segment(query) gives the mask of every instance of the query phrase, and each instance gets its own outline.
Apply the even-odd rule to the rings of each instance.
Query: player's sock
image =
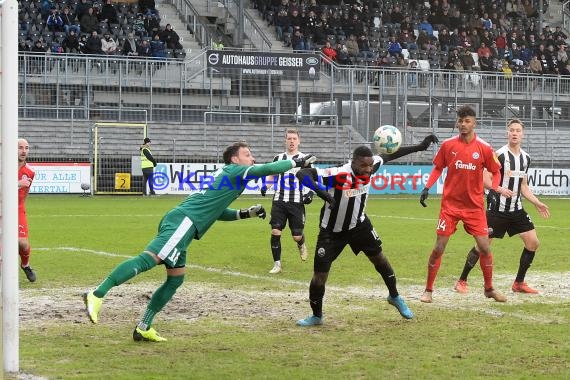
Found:
[[[279,235],[271,235],[271,241],[270,239],[271,245],[271,249],[273,257],[274,262],[279,261],[281,257],[281,236]]]
[[[375,266],[376,271],[381,275],[388,289],[390,297],[396,298],[399,294],[397,290],[396,283],[396,277],[392,267],[385,256],[381,254],[381,263]]]
[[[297,242],[298,247],[301,247],[305,242],[305,238],[304,233],[302,236],[301,234],[301,239],[298,241]]]
[[[525,248],[524,248],[521,254],[518,272],[517,273],[515,281],[518,282],[523,282],[525,278],[527,270],[531,265],[535,256],[535,251],[531,251]]]
[[[31,247],[32,246],[28,245],[28,249],[24,250],[20,249],[19,252],[20,257],[21,261],[21,265],[22,267],[26,267],[29,266],[30,257]]]
[[[486,255],[480,253],[480,266],[483,272],[484,286],[485,290],[492,289],[493,287],[492,276],[493,278],[493,256],[491,252]]]
[[[177,288],[181,286],[184,280],[184,275],[179,276],[167,276],[166,280],[153,294],[148,304],[145,312],[138,325],[142,330],[147,330],[152,324],[154,316],[160,312],[166,304],[170,301],[177,290]]]
[[[141,273],[153,268],[156,264],[153,258],[148,253],[142,253],[137,256],[124,261],[116,267],[113,270],[109,275],[94,291],[94,295],[99,298],[103,298],[112,287],[117,286],[123,283]]]
[[[312,279],[311,281],[309,291],[310,306],[313,312],[313,315],[322,318],[322,311],[323,299],[325,291],[325,287],[323,284],[322,286],[318,285]]]
[[[466,281],[468,276],[470,272],[479,260],[479,252],[473,247],[469,252],[467,256],[463,271],[462,272],[460,277],[459,280]]]
[[[439,255],[433,250],[428,261],[428,274],[426,284],[426,291],[433,291],[433,287],[438,271],[440,267],[443,254]]]

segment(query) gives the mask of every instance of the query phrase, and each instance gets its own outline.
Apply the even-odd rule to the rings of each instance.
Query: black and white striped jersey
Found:
[[[293,168],[285,172],[275,176],[275,180],[271,183],[275,191],[273,199],[275,201],[279,201],[301,203],[303,191],[300,188],[299,181],[295,175],[301,168]],[[294,155],[288,155],[287,152],[276,155],[272,161],[287,160],[305,157],[306,154],[299,152]]]
[[[501,164],[501,177],[500,186],[511,190],[514,194],[511,198],[507,198],[501,195],[499,202],[492,211],[507,212],[519,211],[523,208],[521,200],[522,196],[521,191],[521,186],[528,172],[531,161],[530,157],[522,148],[517,156],[509,150],[507,144],[496,151],[498,159]]]
[[[334,197],[336,204],[334,208],[330,209],[328,203],[325,203],[321,210],[320,217],[320,227],[333,232],[338,232],[351,230],[365,219],[365,208],[370,188],[370,181],[364,183],[356,177],[350,162],[342,166],[323,169],[317,169],[319,180],[328,190],[327,191]],[[382,165],[383,161],[380,156],[373,156],[376,171]]]

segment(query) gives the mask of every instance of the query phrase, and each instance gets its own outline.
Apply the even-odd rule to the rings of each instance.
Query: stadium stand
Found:
[[[513,98],[509,102],[520,104],[526,100],[525,93],[535,91],[540,105],[530,104],[530,108],[546,109],[555,102],[548,97],[556,90],[567,103],[568,88],[558,87],[556,78],[566,74],[565,35],[561,28],[546,26],[539,31],[536,15],[531,17],[509,8],[509,1],[499,10],[477,7],[465,9],[464,3],[433,0],[428,8],[424,2],[374,1],[363,4],[325,4],[314,1],[303,3],[282,0],[275,2],[256,1],[253,5],[261,23],[260,30],[269,30],[280,41],[274,48],[292,51],[288,40],[295,34],[303,34],[310,49],[320,49],[327,42],[349,56],[344,66],[333,60],[335,79],[323,70],[322,77],[304,96],[315,98],[320,93],[331,99],[329,83],[334,83],[335,97],[366,99],[363,94],[380,89],[396,110],[400,106],[398,83],[407,78],[410,92],[407,101],[426,100],[428,87],[437,102],[480,102],[484,110],[504,108],[504,91],[508,90]],[[186,49],[198,40],[197,33],[180,40],[184,49],[165,49],[161,58],[171,57],[193,63],[186,65],[155,64],[153,59],[113,60],[95,57],[74,61],[84,50],[88,34],[81,29],[75,50],[75,42],[68,42],[73,31],[51,31],[47,26],[47,14],[66,7],[79,20],[93,5],[96,14],[102,13],[103,3],[85,0],[62,2],[20,0],[19,50],[24,54],[31,50],[44,57],[19,57],[27,64],[21,73],[50,73],[50,76],[26,78],[26,102],[66,104],[95,119],[93,109],[106,106],[139,106],[147,109],[146,99],[151,98],[152,130],[169,138],[169,124],[156,124],[156,119],[183,123],[190,114],[192,123],[201,122],[204,110],[218,109],[222,112],[237,108],[264,107],[267,88],[248,79],[243,83],[235,79],[197,77],[191,69],[203,66],[201,61],[191,61]],[[191,25],[180,19],[183,13],[166,0],[155,5],[148,1],[111,3],[116,12],[116,23],[108,17],[97,20],[98,35],[108,33],[118,44],[118,51],[128,57],[134,41],[139,58],[152,56],[151,37],[170,24],[185,37]],[[340,136],[340,144],[365,140],[363,131],[341,124],[339,132],[333,132],[326,126],[310,127],[321,136],[315,146],[329,156],[339,156],[323,140],[323,136]],[[297,26],[310,28],[305,33],[283,26],[278,34],[275,7],[285,6],[290,13],[310,14],[310,24],[304,20]],[[207,13],[213,33],[224,37],[224,46],[231,46],[233,29],[224,24],[231,14],[215,7],[216,16]],[[222,134],[223,138],[251,136],[265,146],[275,142],[275,136],[249,134],[246,127],[225,123],[238,134]],[[281,80],[282,112],[295,112],[295,99],[285,89],[295,85]],[[82,94],[44,100],[40,83],[50,90],[53,83],[61,92]],[[207,145],[211,139],[202,134],[196,145],[188,144],[188,148],[214,155],[214,149]],[[541,74],[554,74],[532,82],[526,77],[517,80],[517,74],[536,69]],[[32,119],[42,113],[30,106],[24,113],[24,128],[33,127]],[[529,54],[522,51],[523,44],[541,54],[525,64]],[[558,133],[553,124],[552,130],[542,129],[543,143]],[[503,105],[483,104],[487,97],[503,99]],[[454,72],[462,71],[461,76],[432,72],[447,67]],[[500,57],[497,42],[504,39],[502,57],[508,56],[506,66]],[[235,90],[239,87],[252,93],[241,92],[240,96],[253,98],[243,102]],[[209,96],[223,98],[219,105],[211,103]],[[400,52],[389,48],[395,41],[402,47]],[[194,108],[187,110],[187,96],[191,96]],[[202,123],[187,128],[204,131]],[[192,2],[196,9],[207,9],[198,5],[204,0]],[[126,67],[127,71],[117,70],[118,62]],[[55,67],[67,77],[58,78]],[[226,121],[234,121],[239,117],[228,115]],[[488,49],[478,54],[484,41]],[[502,37],[500,28],[510,28]],[[569,142],[561,130],[561,141]],[[405,77],[408,67],[414,76]],[[138,73],[139,79],[131,78],[130,73]],[[215,132],[216,143],[223,143]],[[86,87],[76,91],[73,85]],[[200,43],[209,40],[201,35]],[[437,86],[430,84],[433,78]]]
[[[391,58],[403,56],[407,60],[426,60],[433,69],[446,67],[451,70],[479,71],[483,70],[502,71],[506,64],[513,72],[530,72],[530,61],[535,54],[542,63],[542,74],[555,74],[570,75],[568,58],[565,52],[568,37],[559,25],[553,26],[544,25],[541,30],[537,3],[530,0],[480,3],[461,1],[433,0],[429,2],[414,1],[410,2],[372,0],[361,2],[332,4],[317,2],[299,2],[295,0],[268,1],[260,0],[254,4],[268,25],[274,27],[276,37],[285,47],[300,48],[304,50],[321,50],[327,42],[340,51],[346,48],[346,41],[354,37],[367,43],[359,43],[360,50],[350,49],[349,58],[337,63],[342,64],[376,66],[407,66],[409,62]],[[447,52],[454,48],[471,53],[476,64],[461,68],[449,61]],[[480,52],[490,59],[490,64],[483,68],[478,64],[481,42],[488,48]],[[291,37],[296,34],[296,47],[291,42]]]
[[[141,6],[135,1],[115,3],[111,0],[91,2],[87,0],[56,1],[50,0],[35,1],[31,0],[19,0],[19,24],[18,37],[22,51],[31,51],[39,42],[42,52],[86,54],[121,54],[126,40],[131,31],[135,31],[135,45],[140,47],[142,39],[159,35],[160,40],[166,44],[172,58],[185,59],[188,47],[183,46],[184,40],[173,27],[177,19],[167,5],[164,6],[165,12],[161,15],[153,2],[143,1]],[[63,48],[64,41],[68,38],[71,30],[75,31],[79,41],[79,48]],[[91,32],[96,31],[98,36],[109,36],[109,40],[117,45],[110,49],[99,49],[100,42]],[[84,44],[92,35],[94,39],[90,48]],[[183,35],[188,36],[183,23],[176,23],[183,26]],[[171,16],[174,22],[163,22]],[[130,55],[138,55],[136,48]],[[192,48],[196,46],[189,43]]]

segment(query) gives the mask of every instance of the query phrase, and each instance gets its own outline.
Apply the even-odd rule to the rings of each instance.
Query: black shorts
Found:
[[[364,221],[349,231],[345,231],[336,233],[321,229],[319,233],[316,245],[314,259],[314,272],[329,272],[332,263],[340,254],[348,244],[356,256],[359,252],[363,252],[368,256],[374,256],[382,253],[382,243],[379,236],[373,227],[367,216]]]
[[[301,235],[303,232],[305,221],[305,211],[304,204],[292,202],[273,201],[272,205],[270,223],[272,229],[277,229],[282,231],[289,221],[289,227],[293,234],[294,235]]]
[[[524,209],[512,212],[505,212],[487,211],[487,222],[489,230],[489,238],[503,238],[506,232],[510,236],[533,230],[535,227],[530,217]]]

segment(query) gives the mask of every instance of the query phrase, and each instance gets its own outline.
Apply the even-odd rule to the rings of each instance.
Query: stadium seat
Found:
[[[121,26],[118,24],[112,23],[114,24],[110,24],[109,29],[110,32],[115,36],[119,36],[121,33]]]
[[[439,69],[441,68],[440,61],[436,60],[431,60],[429,61],[430,67],[430,69],[435,70]]]
[[[58,40],[62,40],[66,37],[66,33],[64,32],[57,32],[54,34],[54,38]]]
[[[125,3],[120,3],[117,7],[117,13],[119,13],[123,15],[127,13],[128,11],[128,5]]]
[[[47,45],[50,45],[53,41],[54,36],[53,33],[49,32],[45,32],[42,34],[42,38]]]

